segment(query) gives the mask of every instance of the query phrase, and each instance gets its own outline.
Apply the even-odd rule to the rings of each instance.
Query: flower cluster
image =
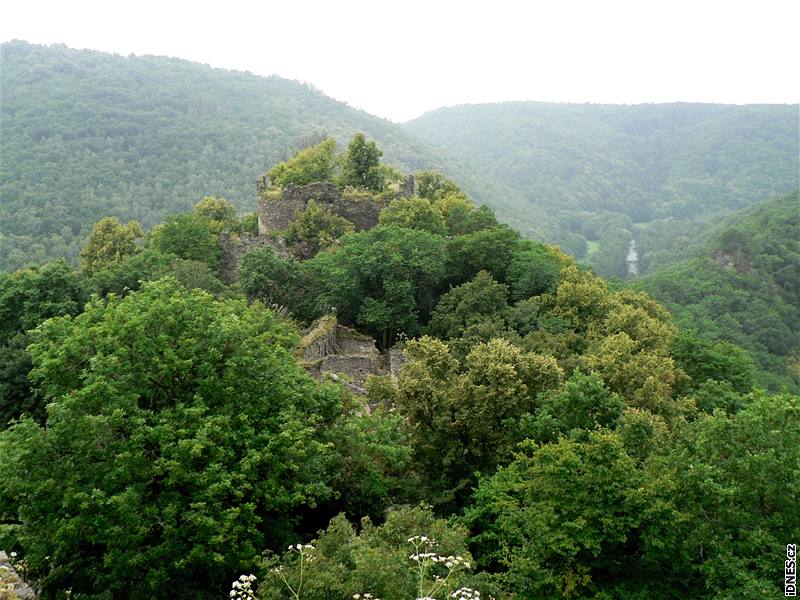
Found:
[[[314,553],[316,549],[313,545],[309,544],[301,544],[297,544],[291,545],[288,548],[289,551],[297,552],[300,556],[306,563],[312,562],[316,559],[316,555]]]
[[[432,597],[447,583],[451,575],[458,570],[471,568],[470,562],[461,556],[450,555],[444,556],[430,550],[436,545],[436,541],[423,535],[416,535],[408,538],[408,542],[414,546],[414,552],[408,557],[419,564],[418,578],[419,582],[419,591],[417,600],[436,600]],[[448,570],[444,577],[433,575],[434,582],[432,587],[424,593],[423,584],[428,568],[432,568],[437,564],[443,564]],[[474,593],[479,595],[451,596],[460,600],[480,600],[479,593],[467,588],[460,588],[466,593]]]
[[[352,596],[354,600],[381,600],[380,598],[374,597],[373,596],[373,595],[369,593],[359,594],[357,593]]]
[[[457,600],[480,600],[480,592],[471,588],[463,587],[451,593],[451,597]]]
[[[296,573],[296,581],[290,582],[291,574],[288,575],[283,565],[277,566],[271,569],[269,573],[277,575],[283,583],[290,595],[295,600],[300,600],[302,596],[303,585],[307,567],[312,562],[316,560],[315,547],[310,544],[302,544],[298,543],[287,546],[288,551],[299,554],[299,558],[298,569]]]
[[[255,600],[255,593],[252,588],[253,583],[257,579],[255,575],[251,574],[249,575],[241,575],[238,580],[237,580],[232,583],[232,588],[230,592],[230,598],[236,600]]]

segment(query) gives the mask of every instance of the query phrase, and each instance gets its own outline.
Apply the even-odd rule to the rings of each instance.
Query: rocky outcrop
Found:
[[[389,361],[389,370],[392,377],[395,378],[399,377],[401,367],[408,361],[402,348],[398,346],[394,346],[388,351]]]
[[[6,552],[0,550],[0,600],[34,600],[36,596],[34,590],[23,581],[13,566]]]
[[[379,352],[373,339],[339,324],[334,315],[328,315],[316,321],[300,342],[301,362],[310,373],[319,378],[325,373],[343,373],[349,381],[349,387],[357,393],[363,394],[365,381],[369,375],[385,375],[387,370],[383,358]]]

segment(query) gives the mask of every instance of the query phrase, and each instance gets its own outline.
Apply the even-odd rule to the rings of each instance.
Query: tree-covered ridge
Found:
[[[0,270],[9,271],[61,257],[76,261],[81,240],[86,238],[93,223],[105,216],[114,216],[125,222],[136,220],[149,229],[168,214],[189,210],[203,196],[225,197],[240,208],[252,206],[253,181],[271,165],[286,157],[287,152],[323,132],[345,140],[360,131],[380,143],[386,161],[406,171],[436,167],[458,180],[471,194],[502,212],[513,203],[513,196],[503,185],[489,181],[391,123],[332,100],[311,87],[277,77],[259,77],[248,73],[220,70],[182,60],[148,56],[120,56],[56,46],[39,46],[17,41],[2,44],[0,74],[2,153],[0,164]],[[542,215],[531,229],[539,237],[552,238],[556,227]]]
[[[753,204],[774,193],[785,194],[797,188],[800,154],[797,135],[800,118],[797,105],[759,105],[665,104],[626,106],[553,104],[529,102],[514,102],[437,109],[404,125],[408,130],[502,179],[533,208],[545,207],[561,226],[595,244],[574,253],[580,258],[588,251],[587,261],[606,276],[625,276],[625,256],[629,240],[635,237],[646,250],[644,266],[664,265],[677,247],[675,239],[697,222]]]
[[[794,499],[800,468],[798,397],[758,391],[753,361],[743,349],[677,329],[667,311],[643,292],[614,288],[554,247],[524,239],[441,174],[423,172],[417,195],[400,194],[383,207],[374,227],[352,232],[340,216],[309,201],[283,231],[269,231],[241,258],[239,283],[225,285],[217,278],[219,238],[252,240],[251,222],[221,198],[206,197],[189,213],[172,215],[146,233],[135,223],[103,218],[92,228],[79,272],[62,262],[0,275],[0,315],[4,315],[0,352],[0,545],[23,557],[26,575],[44,599],[211,598],[358,600],[517,598],[762,598],[778,594],[782,584],[773,554],[788,531],[800,530],[800,511]],[[308,374],[300,328],[338,321],[376,339],[388,361],[400,351],[401,365],[357,388],[341,373]],[[372,153],[372,142],[357,136],[343,160]],[[392,176],[372,159],[358,162],[352,173]],[[319,162],[292,158],[277,170],[294,175]],[[369,196],[385,182],[359,177],[359,195]],[[292,253],[277,239],[288,234],[308,252]],[[726,254],[741,250],[741,239],[724,240]]]
[[[800,334],[797,325],[800,321],[800,198],[796,193],[766,202],[732,217],[713,230],[708,241],[693,249],[691,258],[665,268],[642,279],[638,285],[669,308],[680,326],[697,332],[707,339],[729,341],[748,349],[759,364],[762,384],[775,388],[785,385],[796,391],[800,385]]]

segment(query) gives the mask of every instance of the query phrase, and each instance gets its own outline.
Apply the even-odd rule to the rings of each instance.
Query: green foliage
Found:
[[[340,185],[345,187],[362,188],[377,192],[383,191],[384,186],[383,174],[380,168],[380,157],[384,154],[373,140],[367,141],[363,133],[357,133],[350,142],[347,152],[342,156],[342,170],[339,180]]]
[[[401,228],[381,226],[346,236],[340,245],[302,264],[309,281],[315,282],[315,301],[317,315],[323,314],[333,308],[342,323],[357,325],[377,339],[383,348],[387,348],[399,332],[414,336],[428,319],[433,307],[435,291],[444,277],[444,240],[427,232]]]
[[[465,197],[464,193],[455,182],[438,172],[429,170],[419,171],[414,174],[417,188],[417,192],[419,196],[432,202],[439,201],[449,197]]]
[[[384,524],[377,526],[368,519],[362,520],[358,535],[350,523],[341,516],[334,518],[307,550],[313,560],[304,563],[303,573],[300,572],[299,554],[295,548],[267,562],[268,566],[280,564],[270,571],[266,581],[259,586],[258,595],[262,600],[287,598],[287,581],[296,591],[302,579],[301,598],[309,600],[351,600],[365,595],[386,600],[403,600],[419,597],[437,585],[432,576],[445,576],[447,569],[443,564],[430,565],[421,583],[419,580],[420,564],[408,557],[416,551],[409,538],[423,535],[436,542],[435,546],[423,546],[442,556],[460,556],[470,563],[470,557],[466,549],[467,533],[463,527],[451,525],[443,519],[436,519],[427,507],[412,507],[395,509],[389,512]],[[437,596],[446,594],[470,581],[463,568],[456,568]]]
[[[556,443],[538,447],[532,443],[525,443],[512,463],[482,482],[476,494],[476,507],[467,515],[472,529],[478,531],[473,541],[480,546],[479,563],[497,570],[501,581],[519,598],[608,597],[646,597],[631,594],[634,590],[640,594],[658,584],[643,567],[637,555],[636,532],[645,517],[646,494],[642,488],[643,476],[633,459],[628,456],[618,435],[606,432],[591,432],[585,442],[562,439]]]
[[[475,481],[475,473],[490,473],[509,455],[512,447],[519,439],[518,421],[533,410],[537,396],[544,391],[558,386],[563,373],[553,358],[525,352],[503,340],[493,340],[487,343],[476,345],[461,364],[445,343],[434,338],[424,337],[417,341],[406,343],[405,350],[408,361],[402,368],[388,402],[407,418],[411,428],[414,456],[428,499],[440,507],[456,508],[463,505],[465,499],[463,495]]]
[[[531,243],[524,248],[520,248],[513,256],[508,272],[508,282],[511,288],[511,296],[515,301],[522,300],[548,292],[553,292],[563,263],[545,246]]]
[[[242,257],[239,269],[239,281],[242,291],[251,299],[260,299],[268,305],[296,306],[300,299],[298,296],[302,291],[298,288],[301,276],[299,266],[294,261],[285,259],[277,256],[272,248],[266,246],[251,250]]]
[[[477,212],[473,203],[463,194],[453,194],[436,200],[432,201],[432,207],[443,217],[448,235],[457,235],[475,231],[485,227],[478,225]],[[485,225],[487,227],[497,225],[496,221]]]
[[[256,212],[243,214],[238,223],[237,223],[232,226],[232,230],[238,233],[244,233],[256,236],[259,234],[258,216]]]
[[[151,235],[151,244],[153,249],[163,254],[172,254],[182,259],[203,262],[211,269],[215,271],[219,268],[220,252],[216,235],[210,222],[191,214],[169,215],[166,220],[155,228]]]
[[[778,596],[780,579],[775,577],[774,548],[783,548],[785,532],[799,530],[800,512],[792,500],[798,483],[799,451],[792,441],[800,432],[799,398],[786,395],[769,396],[759,393],[750,398],[745,407],[733,416],[720,411],[684,425],[672,436],[663,421],[644,410],[626,410],[618,422],[618,433],[597,430],[581,441],[563,438],[556,443],[539,446],[527,441],[512,463],[481,482],[467,520],[473,532],[472,547],[479,563],[493,571],[509,592],[523,598],[604,597],[617,598],[759,598]]]
[[[449,240],[447,246],[447,262],[446,267],[449,281],[454,285],[470,280],[482,270],[486,270],[496,280],[501,283],[505,283],[507,279],[508,269],[521,238],[518,233],[506,226],[502,225],[495,227],[483,229],[471,234],[456,236]]]
[[[111,265],[93,274],[91,281],[93,288],[99,295],[104,297],[112,293],[118,296],[123,296],[130,292],[138,290],[142,282],[158,279],[167,273],[171,264],[175,259],[175,255],[165,254],[147,248],[136,254],[125,258],[119,262]]]
[[[115,263],[119,262],[125,257],[135,253],[138,249],[137,240],[141,239],[144,235],[140,225],[137,221],[132,221],[124,225],[115,217],[106,217],[94,224],[85,244],[81,251],[81,267],[84,272],[91,274],[108,267]]]
[[[543,294],[539,303],[551,316],[561,321],[577,332],[582,333],[600,325],[607,315],[612,303],[606,282],[590,273],[579,270],[576,266],[571,265],[564,268],[561,273],[561,277],[554,293]]]
[[[32,341],[31,335],[27,333],[19,333],[0,347],[0,429],[4,428],[12,420],[25,414],[40,422],[44,420],[45,414],[45,407],[40,398],[31,387],[28,379],[28,375],[33,366],[30,355],[27,351],[27,347]]]
[[[210,222],[213,230],[217,233],[223,229],[233,224],[235,220],[236,208],[224,198],[218,198],[206,196],[195,205],[193,213],[199,218]]]
[[[380,145],[387,161],[406,173],[421,169],[439,169],[456,179],[474,198],[497,207],[512,205],[516,198],[502,183],[485,179],[473,169],[451,159],[435,147],[407,134],[401,127],[328,98],[310,86],[277,77],[262,77],[164,57],[123,56],[15,41],[0,46],[0,119],[3,141],[0,180],[0,271],[9,271],[63,257],[76,262],[80,246],[94,222],[107,215],[116,215],[123,221],[138,220],[148,231],[169,214],[191,211],[195,201],[205,196],[224,197],[241,210],[253,210],[254,183],[267,166],[286,159],[285,152],[315,132],[324,131],[343,141],[360,131]],[[535,232],[554,227],[546,214],[535,217]]]
[[[401,198],[393,200],[389,205],[380,212],[379,221],[381,225],[401,227],[420,230],[443,236],[446,230],[444,218],[433,206],[429,200],[415,196],[410,198]]]
[[[64,315],[74,315],[80,312],[88,298],[86,281],[63,261],[18,271],[12,274],[0,274],[0,428],[5,427],[8,422],[24,413],[42,421],[44,414],[44,402],[29,386],[28,373],[32,367],[31,358],[26,348],[32,340],[28,332],[49,318]]]
[[[480,271],[472,280],[454,288],[440,299],[428,325],[428,334],[444,339],[450,339],[461,337],[466,331],[468,327],[490,319],[504,321],[508,310],[507,297],[507,286],[496,283],[486,271]]]
[[[664,498],[660,509],[668,515],[671,529],[660,532],[651,549],[653,560],[661,562],[664,585],[686,589],[685,597],[754,599],[780,596],[782,592],[781,562],[775,565],[775,548],[781,554],[785,547],[787,532],[800,532],[800,509],[795,501],[800,480],[800,450],[795,442],[800,434],[800,398],[783,394],[772,396],[756,393],[744,408],[732,416],[719,411],[694,423],[663,460],[653,461],[656,480],[652,487]]]
[[[295,214],[286,231],[286,242],[291,246],[296,258],[311,258],[321,250],[328,247],[346,234],[354,231],[354,225],[345,218],[335,214],[330,209],[325,209],[312,199],[307,204],[305,209]]]
[[[404,125],[409,132],[434,143],[507,184],[521,201],[505,212],[523,232],[536,218],[531,211],[546,212],[562,230],[530,237],[560,243],[563,249],[583,258],[587,240],[599,241],[599,251],[587,261],[604,276],[625,276],[625,258],[631,236],[638,241],[644,271],[674,261],[677,252],[713,219],[773,194],[786,194],[797,188],[797,174],[800,169],[797,134],[800,125],[797,105],[645,104],[634,106],[547,104],[532,101],[452,107],[432,111]]]
[[[182,286],[188,290],[203,290],[218,296],[223,296],[228,293],[228,289],[219,279],[216,272],[211,270],[207,263],[194,260],[174,259],[171,263],[169,269],[166,274],[175,278]]]
[[[17,334],[34,328],[47,319],[56,316],[76,314],[81,311],[88,297],[85,281],[62,260],[57,262],[18,271],[12,274],[0,274],[0,344],[5,344]]]
[[[330,446],[321,439],[319,426],[336,415],[340,394],[333,388],[317,385],[294,362],[289,349],[297,337],[258,303],[248,307],[241,301],[217,301],[205,291],[186,291],[172,279],[148,284],[125,298],[91,302],[82,315],[49,320],[37,333],[31,352],[34,364],[32,379],[50,404],[44,428],[26,419],[0,434],[0,518],[23,523],[13,531],[14,543],[23,546],[33,577],[40,579],[46,598],[65,588],[90,597],[133,598],[159,596],[168,584],[171,598],[213,597],[223,594],[233,573],[252,568],[255,555],[263,548],[275,548],[293,538],[297,511],[331,495],[326,476]]]
[[[751,357],[741,348],[727,342],[713,342],[702,339],[688,332],[682,332],[674,338],[672,346],[672,354],[676,361],[677,366],[684,370],[691,378],[693,385],[698,386],[710,380],[723,381],[729,383],[734,390],[740,393],[747,393],[751,391],[755,382],[756,369]]]
[[[647,409],[662,415],[667,409],[665,404],[671,395],[676,375],[670,351],[675,329],[671,324],[669,314],[644,294],[625,291],[608,295],[606,302],[606,313],[601,321],[596,321],[588,327],[587,338],[590,344],[584,358],[585,365],[601,375],[612,390],[621,394],[629,401],[637,405],[647,404]]]
[[[794,391],[800,390],[800,372],[794,366],[800,353],[800,332],[796,326],[800,319],[800,245],[796,234],[800,225],[800,201],[796,194],[771,201],[728,222],[711,240],[698,249],[699,257],[680,262],[643,279],[639,285],[676,315],[676,324],[708,341],[730,342],[748,350],[759,366],[758,383],[773,390],[785,386]],[[734,384],[737,389],[744,390],[743,384]]]
[[[287,161],[276,164],[268,171],[268,177],[273,185],[284,187],[288,185],[305,185],[317,182],[331,182],[334,175],[336,141],[332,138],[328,137],[317,145],[301,150]]]
[[[335,497],[322,505],[321,514],[329,515],[342,511],[353,523],[366,516],[377,522],[382,521],[392,504],[411,496],[407,474],[411,464],[412,450],[407,430],[403,425],[401,416],[389,413],[373,413],[369,415],[359,414],[346,419],[340,419],[325,436],[328,441],[336,450],[331,467],[331,485]],[[359,404],[357,410],[364,410]]]
[[[602,428],[615,429],[626,406],[624,401],[616,394],[609,391],[600,377],[594,374],[585,374],[577,370],[561,389],[549,392],[540,397],[534,413],[524,424],[525,437],[541,442],[556,442],[561,436],[579,440],[585,439],[589,432]]]

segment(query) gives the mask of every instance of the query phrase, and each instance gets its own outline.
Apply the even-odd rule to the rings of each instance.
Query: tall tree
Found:
[[[38,333],[31,350],[34,366],[32,378],[50,405],[44,428],[27,419],[0,434],[0,520],[22,522],[13,535],[25,554],[32,577],[40,579],[47,599],[70,587],[73,594],[101,598],[193,598],[222,596],[236,573],[253,568],[258,553],[293,540],[297,512],[332,494],[326,476],[331,445],[322,439],[323,423],[336,417],[341,393],[335,388],[317,385],[294,361],[290,348],[296,335],[258,302],[248,307],[244,301],[218,301],[204,291],[185,291],[174,279],[148,283],[125,298],[91,302],[82,315],[51,320]]]
[[[143,232],[138,221],[132,221],[124,225],[115,217],[106,217],[94,224],[85,245],[81,251],[81,266],[84,271],[91,274],[109,266],[136,252],[138,248],[137,243],[143,236]]]
[[[384,184],[383,177],[379,166],[380,157],[384,154],[373,140],[367,141],[363,133],[357,133],[352,139],[342,160],[342,173],[340,179],[341,185],[367,189],[378,192],[383,190]]]

